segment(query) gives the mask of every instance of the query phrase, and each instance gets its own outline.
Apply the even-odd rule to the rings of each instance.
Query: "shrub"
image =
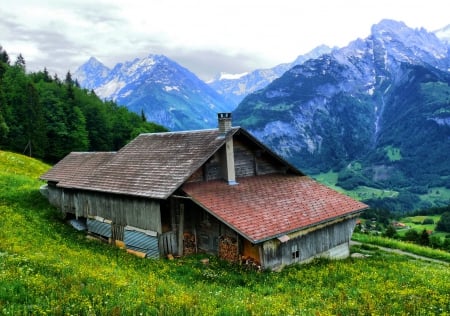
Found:
[[[431,218],[425,218],[422,223],[424,225],[428,225],[432,224],[430,225],[434,224],[434,220]]]
[[[450,212],[444,212],[441,216],[441,217],[437,224],[436,229],[437,230],[446,232],[450,232]]]

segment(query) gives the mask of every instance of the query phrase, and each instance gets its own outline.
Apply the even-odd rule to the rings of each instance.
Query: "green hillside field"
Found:
[[[315,260],[307,264],[288,267],[279,272],[253,271],[240,266],[228,264],[211,257],[208,266],[200,262],[207,255],[199,255],[171,260],[141,259],[122,250],[88,238],[65,223],[57,211],[39,194],[39,187],[43,184],[38,178],[49,166],[23,156],[0,151],[0,314],[5,315],[420,315],[448,315],[450,311],[450,273],[447,265],[424,261],[382,251],[375,247],[352,247],[352,252],[358,251],[366,256],[337,261]]]

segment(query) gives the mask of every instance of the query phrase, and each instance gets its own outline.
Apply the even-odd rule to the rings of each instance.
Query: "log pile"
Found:
[[[239,254],[238,243],[236,239],[232,237],[228,236],[221,236],[219,239],[219,258],[226,260],[230,262],[238,262],[240,257]]]
[[[195,235],[188,233],[184,233],[184,239],[183,243],[184,243],[183,253],[184,255],[188,255],[193,254],[197,252],[197,248]]]
[[[243,256],[241,259],[241,264],[245,266],[248,270],[249,269],[260,271],[261,270],[261,266],[259,262],[255,259],[251,257]]]

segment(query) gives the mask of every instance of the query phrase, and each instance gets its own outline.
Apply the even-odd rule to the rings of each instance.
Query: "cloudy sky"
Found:
[[[163,54],[187,68],[206,81],[221,72],[240,73],[260,68],[269,68],[281,63],[291,62],[299,55],[304,54],[321,44],[341,47],[358,38],[366,38],[370,33],[371,26],[386,18],[404,22],[410,27],[434,31],[450,24],[446,1],[438,0],[415,0],[403,1],[381,0],[374,1],[358,0],[312,0],[306,1],[284,0],[70,0],[2,0],[0,7],[0,44],[13,61],[20,52],[24,57],[29,71],[43,70],[45,66],[49,72],[64,76],[69,71],[73,72],[93,55],[108,67],[113,67],[116,63],[144,57],[150,54]]]

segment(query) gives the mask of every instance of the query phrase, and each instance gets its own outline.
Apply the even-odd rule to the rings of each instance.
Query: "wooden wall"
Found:
[[[262,253],[263,266],[270,269],[287,265],[294,263],[307,261],[318,256],[333,257],[331,250],[340,247],[344,244],[348,245],[356,223],[356,218],[351,218],[336,223],[310,232],[305,234],[300,234],[296,237],[294,237],[283,243],[276,239],[268,241],[263,244],[263,255]]]
[[[234,157],[236,178],[284,172],[284,167],[265,152],[261,151],[259,148],[252,148],[250,144],[246,143],[245,140],[233,139]],[[223,178],[220,161],[224,148],[222,148],[190,177],[187,182],[193,182],[213,180],[219,180]]]
[[[49,200],[51,204],[61,209],[62,212],[74,214],[77,217],[85,217],[85,218],[98,216],[111,221],[115,224],[122,226],[127,226],[127,225],[157,232],[162,234],[161,222],[160,205],[159,201],[155,200],[127,196],[86,191],[80,191],[58,188],[49,186]]]

